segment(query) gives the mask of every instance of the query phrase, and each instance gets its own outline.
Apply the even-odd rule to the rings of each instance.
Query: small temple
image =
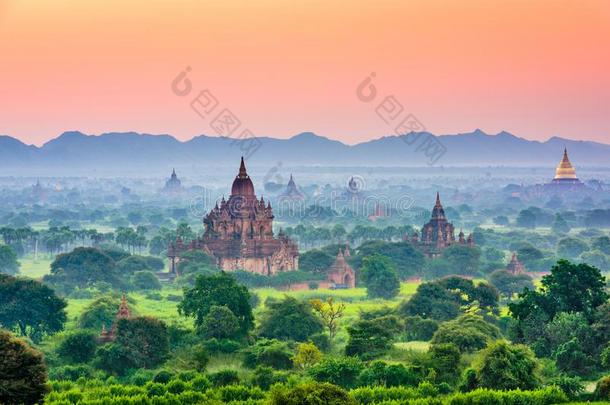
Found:
[[[179,238],[168,247],[168,254],[172,273],[176,272],[181,253],[190,250],[201,250],[215,258],[218,267],[225,271],[234,271],[239,270],[266,275],[272,275],[280,272],[298,270],[298,246],[280,230],[276,238],[273,233],[273,211],[270,203],[256,197],[253,183],[248,174],[242,157],[238,174],[233,182],[229,199],[223,198],[203,219],[205,229],[203,236],[185,245]]]
[[[110,330],[106,329],[106,325],[104,324],[102,325],[102,329],[98,340],[102,343],[112,342],[115,338],[117,325],[119,320],[124,319],[131,319],[132,315],[130,310],[128,306],[125,294],[123,294],[120,303],[119,308],[116,315]]]
[[[507,270],[514,275],[525,273],[525,267],[518,259],[516,253],[513,253],[512,256],[511,260],[508,264],[507,266]]]
[[[36,201],[43,201],[46,199],[47,195],[47,191],[41,184],[39,179],[38,178],[36,184],[32,186],[32,195]]]
[[[472,233],[466,238],[464,233],[461,230],[456,241],[455,236],[455,232],[454,225],[447,220],[444,210],[440,200],[440,195],[437,191],[436,202],[432,211],[431,220],[422,226],[421,237],[416,231],[411,238],[411,243],[418,247],[429,257],[437,257],[443,249],[456,244],[470,246],[474,246],[474,239]]]
[[[333,264],[329,269],[327,275],[327,279],[331,284],[331,288],[355,288],[355,273],[351,266],[347,263],[346,258],[350,256],[349,248],[347,246],[344,251],[340,249]]]
[[[182,192],[183,190],[181,183],[176,174],[175,169],[173,169],[170,177],[166,182],[164,187],[162,191],[167,194],[178,194]]]
[[[285,190],[279,197],[280,200],[297,200],[299,201],[305,198],[303,194],[298,188],[291,173],[290,178]]]

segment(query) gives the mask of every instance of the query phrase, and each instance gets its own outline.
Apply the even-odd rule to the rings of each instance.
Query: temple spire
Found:
[[[437,206],[441,206],[440,195],[438,191],[437,190],[436,200],[436,204]]]
[[[245,165],[243,156],[242,155],[240,165],[238,177],[240,178],[244,178],[248,177]]]

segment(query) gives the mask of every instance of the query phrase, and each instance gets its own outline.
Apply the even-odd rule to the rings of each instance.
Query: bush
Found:
[[[210,380],[215,387],[226,386],[226,385],[237,384],[240,382],[237,371],[229,369],[225,369],[209,375]]]
[[[359,376],[365,365],[358,359],[354,357],[331,357],[324,359],[319,363],[311,367],[308,371],[311,376],[317,381],[322,382],[327,382],[347,389],[355,387],[357,384]]]
[[[253,375],[252,382],[255,385],[267,391],[273,384],[286,382],[287,376],[285,372],[276,372],[273,368],[264,366],[258,366],[255,370]]]
[[[57,367],[50,369],[49,374],[49,378],[53,380],[60,380],[75,381],[82,377],[89,379],[94,375],[93,370],[90,366],[84,365],[67,365],[63,366]]]
[[[204,342],[203,345],[209,353],[234,353],[238,351],[241,347],[240,343],[233,340],[227,339],[217,339],[213,338]]]
[[[244,366],[251,368],[254,368],[259,365],[269,366],[278,369],[288,369],[292,368],[292,358],[293,354],[289,348],[286,342],[282,342],[275,339],[260,339],[253,345],[244,350]]]
[[[81,331],[83,330],[73,332],[65,337],[61,342],[57,350],[58,355],[69,362],[76,363],[85,363],[90,361],[93,357],[95,353],[97,345],[96,335],[88,331]]]
[[[485,321],[481,316],[466,314],[454,320],[445,322],[439,326],[432,339],[432,344],[451,343],[455,344],[461,351],[472,352],[483,348],[491,341],[500,338],[500,330],[495,326]]]
[[[160,282],[157,277],[153,272],[149,271],[136,271],[132,277],[131,281],[133,285],[136,289],[145,290],[160,290],[162,287]]]
[[[212,384],[208,377],[204,375],[199,375],[191,380],[190,382],[191,386],[194,390],[203,392],[211,388]]]
[[[359,377],[359,385],[364,386],[384,386],[388,387],[401,386],[417,386],[421,381],[421,377],[410,368],[408,368],[401,364],[395,364],[389,365],[382,361],[377,361],[372,363],[362,371]]]
[[[610,375],[605,377],[604,377],[598,381],[595,391],[595,395],[597,399],[605,401],[610,401]]]
[[[153,382],[164,384],[166,384],[171,380],[173,379],[175,375],[173,372],[166,370],[159,370],[161,371],[157,372],[153,378]]]
[[[409,316],[404,318],[405,330],[405,341],[430,341],[439,326],[439,322],[432,319],[426,319],[419,316]]]
[[[350,405],[355,404],[354,399],[344,390],[334,385],[327,383],[307,383],[298,385],[292,388],[278,387],[272,391],[270,403],[274,405],[318,405],[322,404],[333,405]]]
[[[233,401],[246,401],[253,400],[262,399],[266,396],[259,387],[255,387],[251,388],[241,385],[228,385],[220,388],[219,391],[220,399],[225,403],[229,403]]]

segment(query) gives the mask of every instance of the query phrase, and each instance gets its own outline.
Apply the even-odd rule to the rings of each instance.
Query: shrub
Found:
[[[90,366],[84,365],[67,365],[58,367],[51,368],[49,372],[49,378],[53,380],[62,380],[75,381],[82,377],[88,378],[92,378],[93,374],[93,370]]]
[[[426,319],[419,316],[409,316],[404,318],[405,332],[405,341],[428,341],[431,339],[438,328],[439,322],[432,319]]]
[[[188,385],[184,382],[178,379],[175,379],[170,381],[170,382],[166,384],[167,391],[174,394],[178,394],[186,390],[187,386]]]
[[[132,277],[131,281],[133,285],[136,289],[145,290],[160,290],[162,287],[160,282],[157,277],[153,272],[149,271],[136,271]]]
[[[92,332],[82,331],[76,331],[66,336],[61,342],[57,350],[58,355],[70,362],[75,363],[84,363],[90,361],[93,357],[95,353],[97,345],[96,337]]]
[[[253,375],[252,382],[255,385],[260,387],[265,390],[268,390],[273,384],[286,382],[287,377],[285,372],[276,372],[273,368],[264,366],[258,366],[255,370]]]
[[[210,374],[209,378],[213,385],[217,387],[229,385],[233,384],[237,384],[240,382],[237,371],[229,369],[225,369],[227,370],[222,370],[212,374]]]
[[[265,396],[263,392],[259,387],[255,387],[251,388],[241,385],[227,385],[229,386],[224,386],[219,389],[219,393],[220,397],[223,402],[228,403],[232,401],[245,401],[252,400],[263,399]]]
[[[171,380],[173,379],[175,375],[173,372],[166,370],[159,370],[161,371],[157,372],[153,378],[153,382],[164,384],[166,384]]]
[[[212,384],[208,377],[207,377],[203,375],[199,375],[191,380],[190,382],[191,386],[194,390],[203,392],[211,388]]]
[[[244,350],[244,365],[250,368],[254,368],[259,365],[264,365],[279,369],[288,369],[292,368],[292,358],[293,354],[288,347],[287,343],[274,339],[260,339],[255,344]]]
[[[359,385],[364,386],[384,386],[388,387],[401,386],[416,386],[421,382],[421,378],[410,368],[408,368],[401,364],[395,364],[389,365],[382,361],[377,361],[372,363],[362,371],[359,377]]]
[[[297,347],[295,356],[293,358],[293,362],[296,367],[302,369],[307,369],[321,360],[322,354],[318,348],[312,343],[300,343]]]
[[[319,363],[311,367],[308,371],[311,376],[317,381],[322,382],[327,382],[347,389],[355,387],[357,385],[358,377],[365,366],[358,358],[352,357],[330,357],[324,359]]]
[[[597,399],[606,401],[610,401],[610,375],[604,377],[598,381],[595,391],[595,395]]]
[[[500,330],[495,326],[485,321],[481,316],[475,315],[465,314],[454,320],[442,323],[432,338],[432,344],[451,343],[455,344],[461,351],[472,352],[484,348],[487,343],[500,337]]]
[[[354,399],[344,390],[334,385],[327,383],[307,383],[298,385],[292,388],[278,387],[272,391],[270,403],[274,405],[317,405],[321,404],[334,405],[350,405],[355,404]]]

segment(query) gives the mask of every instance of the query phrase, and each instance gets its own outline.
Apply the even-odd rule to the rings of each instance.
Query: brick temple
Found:
[[[271,205],[262,198],[257,198],[252,181],[248,174],[242,157],[239,171],[232,185],[231,194],[228,200],[223,199],[203,219],[205,230],[203,236],[185,245],[179,238],[169,246],[168,253],[171,263],[171,270],[175,273],[182,252],[189,250],[202,250],[216,259],[216,263],[222,270],[229,271],[241,270],[266,275],[272,275],[280,272],[297,270],[298,266],[298,248],[295,242],[290,239],[280,231],[276,238],[273,233],[273,221],[274,217]]]

